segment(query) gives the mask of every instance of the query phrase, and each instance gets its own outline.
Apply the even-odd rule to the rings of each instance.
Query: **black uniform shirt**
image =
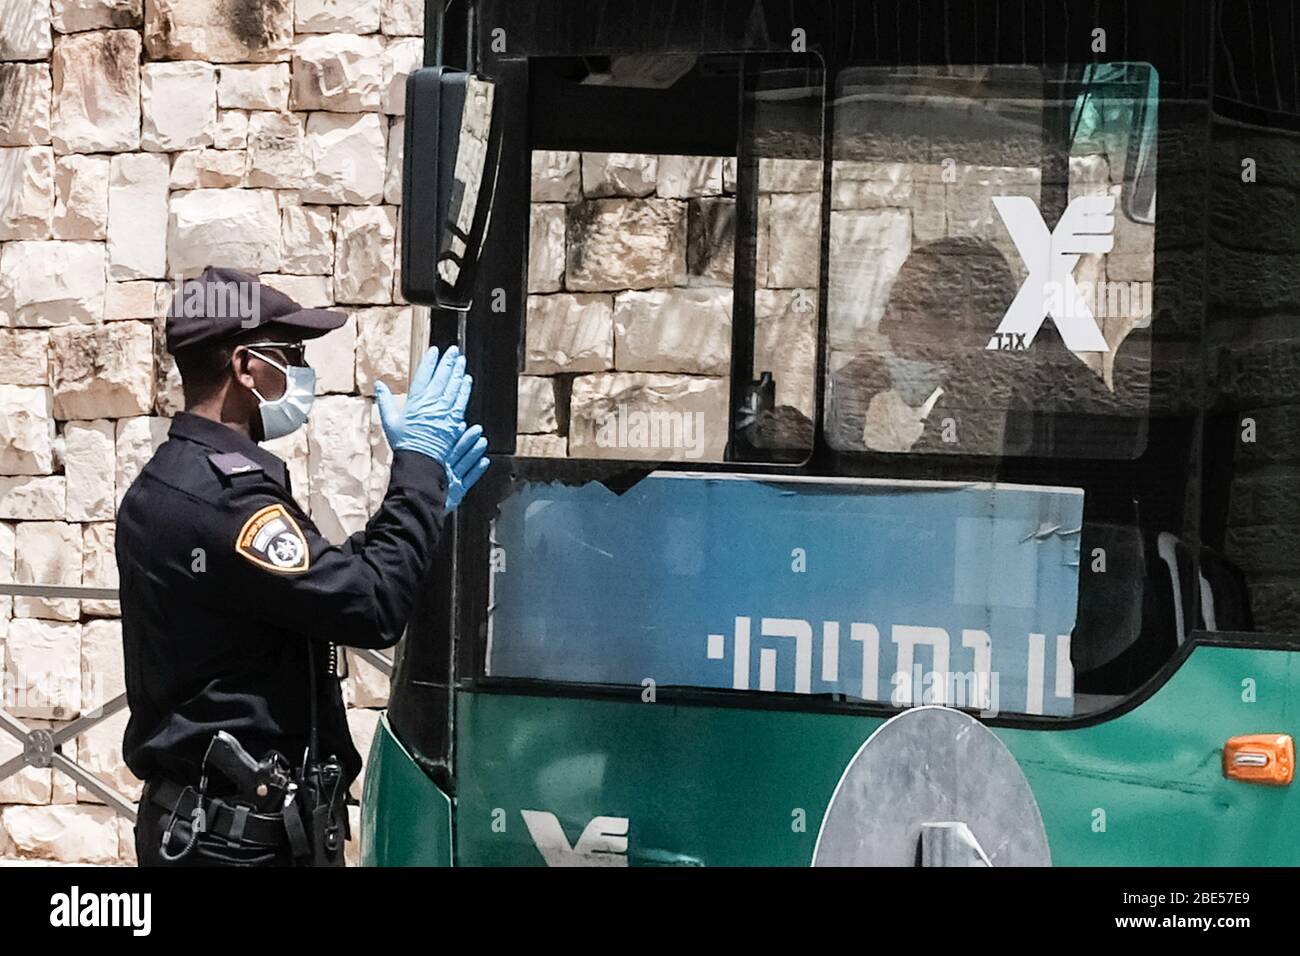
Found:
[[[328,543],[291,497],[286,463],[227,426],[184,412],[173,420],[168,437],[122,499],[116,533],[129,720],[124,739],[124,760],[137,778],[165,777],[196,784],[206,748],[216,730],[228,730],[257,760],[274,747],[299,766],[308,740],[310,723],[309,641],[315,663],[320,757],[338,756],[351,783],[362,763],[348,732],[339,683],[328,676],[328,643],[369,648],[390,647],[400,639],[418,587],[425,577],[445,516],[446,478],[441,465],[420,453],[395,451],[388,492],[368,526],[337,547]]]

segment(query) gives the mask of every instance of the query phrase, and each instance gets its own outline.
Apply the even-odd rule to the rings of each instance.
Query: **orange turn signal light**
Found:
[[[1278,786],[1286,786],[1292,782],[1295,770],[1295,749],[1293,739],[1289,734],[1252,734],[1232,737],[1228,740],[1223,749],[1223,773],[1227,778],[1250,783]]]

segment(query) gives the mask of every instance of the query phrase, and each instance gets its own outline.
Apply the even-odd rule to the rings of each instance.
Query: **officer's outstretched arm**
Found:
[[[488,467],[481,427],[466,428],[464,416],[473,384],[459,350],[453,347],[440,357],[437,349],[429,349],[412,378],[406,404],[400,411],[386,388],[376,390],[381,422],[394,453],[389,489],[379,509],[364,530],[336,548],[323,538],[282,488],[264,481],[232,483],[220,512],[240,516],[242,523],[232,533],[234,599],[254,603],[254,612],[286,630],[352,647],[388,647],[399,641],[414,600],[414,591],[426,574],[444,520]]]
[[[221,576],[225,594],[245,612],[291,633],[347,646],[380,648],[392,646],[400,639],[413,605],[415,592],[428,571],[447,512],[448,478],[442,466],[427,456],[399,449],[394,455],[388,493],[367,526],[342,545],[332,545],[279,487],[264,480],[229,490],[220,512],[233,516],[211,548],[207,571]]]

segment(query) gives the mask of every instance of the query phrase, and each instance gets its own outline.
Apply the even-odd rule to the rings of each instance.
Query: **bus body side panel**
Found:
[[[418,765],[393,734],[385,714],[378,723],[368,757],[361,806],[361,864],[368,866],[450,866],[452,862],[451,801]]]
[[[884,718],[842,714],[465,692],[458,696],[460,751],[458,764],[457,863],[470,865],[809,865],[822,817],[844,767]],[[1137,707],[1111,720],[1063,730],[993,728],[1019,761],[1039,805],[1055,865],[1295,865],[1300,863],[1300,832],[1293,822],[1298,803],[1290,787],[1273,788],[1226,780],[1221,769],[1221,747],[1231,735],[1296,731],[1292,652],[1233,646],[1197,646],[1164,686]],[[385,800],[405,800],[398,791],[385,791]]]

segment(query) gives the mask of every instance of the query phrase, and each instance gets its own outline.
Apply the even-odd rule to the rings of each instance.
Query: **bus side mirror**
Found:
[[[408,77],[404,142],[402,198],[402,295],[412,303],[463,311],[471,307],[474,275],[491,209],[499,157],[499,137],[492,126],[495,84],[475,75],[442,67],[417,69]]]
[[[1075,101],[1071,119],[1071,151],[1081,153],[1102,151],[1118,142],[1122,144],[1123,186],[1121,193],[1121,209],[1132,222],[1154,224],[1156,197],[1158,76],[1153,66],[1143,63],[1090,64],[1085,70],[1082,81],[1083,89]]]

